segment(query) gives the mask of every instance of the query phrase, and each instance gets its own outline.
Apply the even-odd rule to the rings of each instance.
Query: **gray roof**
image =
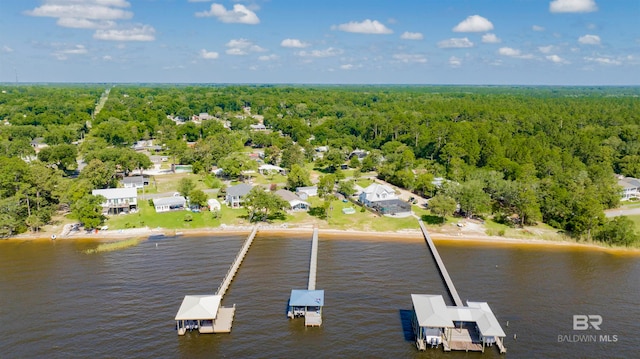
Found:
[[[631,188],[640,188],[640,179],[633,178],[631,177],[625,177],[625,178],[618,180],[618,185],[622,186],[624,189]]]
[[[186,200],[185,197],[181,196],[174,196],[170,197],[166,197],[158,198],[153,199],[154,206],[173,205],[180,205],[184,206],[186,204]]]
[[[419,326],[426,327],[450,328],[454,326],[453,322],[449,316],[446,305],[442,296],[441,295],[411,294],[414,309],[418,320]]]
[[[274,192],[274,193],[286,201],[291,201],[295,200],[302,201],[302,199],[292,192],[284,189],[281,189]]]
[[[253,187],[250,185],[243,183],[233,186],[227,188],[226,192],[228,195],[235,196],[244,196],[250,192]]]
[[[111,188],[109,189],[98,189],[92,190],[92,195],[101,195],[107,199],[111,199],[130,198],[137,197],[137,190],[134,188]]]
[[[133,176],[129,177],[125,177],[123,180],[123,183],[142,183],[144,182],[144,178],[141,176]]]

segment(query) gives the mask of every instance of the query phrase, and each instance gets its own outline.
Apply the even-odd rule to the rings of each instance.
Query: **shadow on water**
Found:
[[[405,341],[413,342],[415,340],[415,336],[413,330],[412,324],[413,314],[413,310],[401,309],[400,308],[399,312],[403,333]]]

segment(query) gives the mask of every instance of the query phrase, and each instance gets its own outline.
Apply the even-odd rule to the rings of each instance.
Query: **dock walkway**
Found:
[[[249,235],[228,271],[224,279],[216,291],[216,295],[223,297],[235,276],[251,245],[256,235],[258,228],[257,224],[253,229],[250,235]]]
[[[456,306],[463,307],[464,305],[454,285],[442,260],[423,222],[419,219],[419,224],[426,241],[435,260],[437,264],[439,270],[445,282],[450,295],[454,302]]]
[[[313,233],[311,253],[309,271],[308,286],[307,290],[316,290],[316,276],[317,268],[318,246],[318,228],[314,228]]]

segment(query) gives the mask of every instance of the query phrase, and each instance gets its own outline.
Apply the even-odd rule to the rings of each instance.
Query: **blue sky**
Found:
[[[1,0],[0,5],[0,82],[56,82],[261,83],[442,84],[607,85],[640,85],[640,0],[341,0],[254,0],[250,1],[196,0]]]

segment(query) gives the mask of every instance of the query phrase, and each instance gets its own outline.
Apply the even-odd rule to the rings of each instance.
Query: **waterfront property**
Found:
[[[106,200],[102,203],[103,213],[108,214],[128,213],[137,210],[137,192],[136,188],[110,188],[108,189],[98,189],[92,190],[92,195],[96,196],[99,195],[103,196]]]
[[[229,307],[220,306],[226,292],[245,257],[257,233],[258,226],[254,226],[252,231],[245,241],[215,294],[211,295],[186,295],[175,317],[178,335],[183,335],[189,330],[197,330],[201,333],[230,333],[235,313],[236,305]]]
[[[311,254],[309,268],[309,274],[307,290],[299,290],[293,289],[289,299],[287,315],[290,318],[305,317],[305,326],[322,326],[322,308],[324,305],[324,290],[316,290],[317,261],[318,253],[318,229],[314,228],[312,240]]]
[[[488,304],[484,302],[467,302],[467,306],[446,306],[442,295],[417,294],[411,294],[414,313],[412,324],[416,338],[416,345],[419,350],[424,350],[428,347],[436,347],[441,344],[445,351],[457,350],[474,351],[484,351],[485,347],[497,344],[502,354],[503,350],[502,344],[505,334]]]
[[[318,194],[318,190],[317,186],[310,186],[306,187],[300,187],[296,188],[296,195],[298,195],[302,200],[306,200],[310,197],[319,195]]]
[[[289,210],[294,211],[309,211],[310,205],[308,202],[304,201],[294,193],[285,189],[281,189],[274,192],[277,195],[289,203]]]
[[[122,181],[123,187],[126,188],[143,188],[144,186],[149,184],[148,179],[147,179],[142,176],[132,176],[130,177],[124,177]]]
[[[244,197],[250,192],[253,187],[248,184],[242,183],[237,185],[233,186],[227,188],[226,192],[225,201],[228,206],[232,208],[240,208],[244,201]]]
[[[423,222],[418,221],[424,237],[455,306],[446,306],[442,295],[412,294],[413,312],[413,319],[412,323],[418,350],[426,350],[427,346],[436,347],[442,344],[444,351],[458,350],[471,351],[484,351],[485,347],[496,344],[500,353],[506,353],[506,349],[503,344],[505,334],[487,302],[467,302],[467,306],[464,305],[432,240]]]
[[[187,331],[196,330],[200,333],[227,333],[231,331],[231,325],[235,311],[235,305],[231,308],[227,308],[220,306],[222,295],[187,295],[184,299],[175,317],[177,330],[179,335],[184,335]]]
[[[173,196],[169,197],[165,197],[157,198],[153,199],[153,203],[156,211],[158,213],[172,211],[184,210],[186,206],[186,198],[182,196]]]
[[[369,207],[373,207],[376,202],[398,199],[398,198],[394,191],[391,187],[377,183],[373,183],[362,190],[359,196],[359,201],[363,204]]]

